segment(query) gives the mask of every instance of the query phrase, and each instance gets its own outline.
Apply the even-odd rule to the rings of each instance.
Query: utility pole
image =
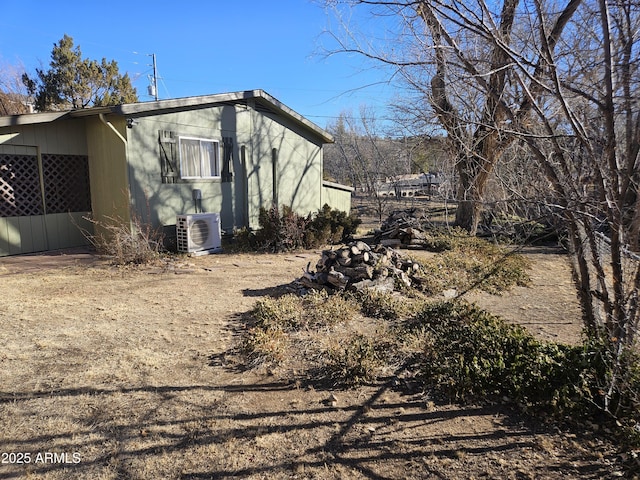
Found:
[[[153,83],[149,87],[149,94],[154,97],[155,101],[158,101],[158,95],[157,74],[156,57],[155,53],[148,55],[152,56],[153,76],[150,80]]]

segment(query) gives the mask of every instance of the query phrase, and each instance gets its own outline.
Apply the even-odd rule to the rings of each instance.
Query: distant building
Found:
[[[429,196],[433,195],[433,189],[438,187],[444,180],[443,174],[439,173],[424,173],[420,174],[402,175],[392,178],[387,178],[385,182],[377,185],[377,196],[406,197]]]

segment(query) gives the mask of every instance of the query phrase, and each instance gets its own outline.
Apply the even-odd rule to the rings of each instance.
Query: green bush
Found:
[[[235,247],[240,250],[250,250],[280,252],[306,248],[316,248],[322,245],[342,242],[354,234],[361,221],[357,218],[339,210],[335,210],[326,205],[314,215],[302,216],[296,213],[289,207],[285,205],[281,207],[274,206],[268,209],[261,208],[259,215],[259,228],[255,233],[244,229],[237,231],[235,237]]]
[[[356,233],[358,227],[361,223],[360,219],[340,210],[333,209],[326,203],[310,220],[306,234],[305,239],[308,248],[315,248],[322,245],[329,244],[337,244],[345,241]]]
[[[407,323],[405,332],[420,338],[421,351],[413,358],[424,382],[452,399],[463,400],[482,398],[508,398],[528,408],[538,409],[543,408],[556,414],[577,413],[583,415],[594,411],[594,395],[593,378],[601,374],[599,361],[593,358],[593,350],[584,346],[569,346],[538,341],[521,326],[512,325],[468,303],[455,301],[429,304]]]

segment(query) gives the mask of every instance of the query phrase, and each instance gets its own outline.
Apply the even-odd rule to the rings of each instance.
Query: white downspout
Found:
[[[101,122],[112,130],[120,139],[125,145],[127,145],[127,141],[125,137],[113,126],[111,122],[107,121],[104,116],[105,115],[101,113],[98,115]]]

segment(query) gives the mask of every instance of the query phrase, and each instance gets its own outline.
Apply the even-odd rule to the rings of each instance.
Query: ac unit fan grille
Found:
[[[210,236],[210,228],[208,222],[204,220],[195,220],[189,227],[190,231],[190,235],[191,241],[195,246],[200,247],[208,243]]]
[[[178,251],[190,253],[195,252],[206,251],[210,252],[215,250],[217,251],[221,249],[221,236],[219,219],[219,215],[214,213],[203,213],[199,214],[178,215],[176,218],[176,238]]]

